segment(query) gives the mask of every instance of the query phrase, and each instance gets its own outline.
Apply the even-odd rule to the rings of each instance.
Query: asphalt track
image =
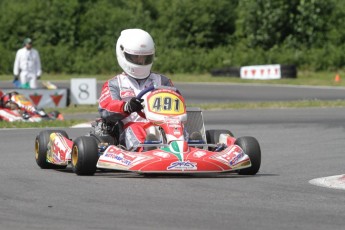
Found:
[[[27,229],[158,229],[260,229],[264,230],[289,229],[344,229],[345,222],[344,191],[316,186],[308,182],[315,178],[344,174],[345,150],[345,108],[312,108],[310,109],[268,109],[246,110],[205,111],[204,118],[207,129],[229,129],[237,136],[254,136],[259,140],[262,151],[262,166],[257,176],[239,176],[235,174],[218,174],[177,177],[161,177],[149,178],[131,173],[115,172],[99,172],[94,176],[81,177],[73,174],[69,167],[65,170],[42,170],[36,164],[34,158],[34,137],[41,129],[0,129],[0,150],[0,229],[10,230]],[[89,128],[66,129],[71,138],[86,134]]]
[[[274,86],[266,84],[252,84],[220,83],[186,83],[176,82],[175,85],[190,104],[209,103],[245,102],[252,101],[252,102],[269,101],[282,101],[305,100],[345,100],[345,87],[335,87],[313,86],[300,86],[278,85],[274,85]],[[53,83],[57,85],[60,88],[70,88],[70,81],[54,81]],[[13,88],[13,84],[9,81],[0,82],[1,88],[6,89]],[[96,90],[99,97],[104,82],[98,80]]]

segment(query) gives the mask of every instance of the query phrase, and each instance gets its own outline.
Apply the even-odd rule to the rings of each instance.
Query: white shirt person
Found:
[[[40,57],[38,51],[32,47],[32,41],[29,37],[24,40],[24,47],[18,50],[16,54],[13,71],[14,77],[14,81],[19,79],[21,84],[21,88],[26,88],[37,89],[37,81],[40,77],[42,73]]]

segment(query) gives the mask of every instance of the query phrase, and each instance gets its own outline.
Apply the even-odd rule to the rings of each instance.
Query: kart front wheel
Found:
[[[207,143],[210,144],[215,144],[219,143],[219,139],[221,134],[227,134],[231,136],[232,137],[234,137],[233,133],[231,131],[227,130],[223,130],[219,129],[220,130],[206,130],[206,135]],[[212,151],[215,149],[213,147],[209,147],[209,150]]]
[[[244,175],[254,175],[259,171],[261,163],[261,151],[260,146],[257,140],[253,137],[246,136],[244,137],[240,137],[236,139],[235,144],[241,147],[245,154],[249,156],[251,163],[251,167],[239,170],[237,174]]]
[[[98,154],[98,146],[95,138],[90,136],[82,136],[75,139],[73,144],[71,158],[71,164],[73,172],[77,174],[78,175],[93,175],[96,171],[96,165],[99,157]]]
[[[62,130],[43,130],[36,136],[35,143],[35,159],[38,166],[43,169],[63,169],[67,167],[68,166],[62,165],[55,165],[48,162],[47,163],[47,158],[48,144],[50,140],[50,134],[55,133],[60,133],[60,134],[68,139],[69,138],[66,132]]]

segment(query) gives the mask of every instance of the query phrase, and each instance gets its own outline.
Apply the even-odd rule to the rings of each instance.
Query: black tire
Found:
[[[260,146],[257,140],[253,137],[245,136],[246,137],[241,137],[236,139],[235,144],[241,147],[244,152],[244,153],[248,155],[251,161],[252,166],[248,168],[242,169],[238,171],[238,174],[243,175],[254,175],[259,171],[261,163],[261,151]]]
[[[281,76],[283,78],[297,78],[297,67],[294,65],[282,65],[280,66]]]
[[[234,137],[233,133],[231,131],[227,130],[206,130],[206,139],[208,144],[217,144],[219,141],[220,134],[228,134],[233,137]],[[215,149],[209,146],[209,150],[212,151]]]
[[[54,111],[50,112],[50,117],[54,119],[57,119],[60,114],[60,112],[58,111]]]
[[[98,151],[98,145],[96,139],[96,138],[89,136],[82,136],[75,139],[73,144],[71,156],[71,164],[73,172],[77,174],[78,175],[93,175],[96,171],[96,165],[99,158]]]
[[[238,67],[227,67],[223,68],[220,68],[211,70],[211,75],[216,77],[218,76],[222,77],[223,76],[236,77],[240,77],[240,68]]]
[[[98,136],[96,137],[100,139],[96,141],[100,143],[101,142],[108,143],[110,145],[116,145],[116,141],[115,138],[109,135],[100,135],[102,136]]]
[[[53,133],[59,133],[63,136],[67,138],[69,138],[67,133],[65,131],[61,130],[43,130],[36,136],[35,143],[35,159],[38,166],[43,169],[63,169],[67,167],[68,166],[55,165],[48,162],[46,161],[47,157],[48,145],[50,138],[50,134]]]
[[[196,131],[192,133],[191,132],[189,139],[192,140],[203,140],[202,134],[200,132]]]

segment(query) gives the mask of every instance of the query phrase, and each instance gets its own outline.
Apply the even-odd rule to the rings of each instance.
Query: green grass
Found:
[[[21,121],[14,122],[10,122],[0,121],[0,128],[42,128],[61,127],[70,127],[87,121],[85,120],[79,119],[81,120],[66,120],[62,121],[58,120],[54,121],[50,121],[32,122],[19,122]]]
[[[236,102],[232,103],[216,104],[192,104],[188,106],[193,107],[199,107],[203,110],[213,110],[236,109],[261,109],[265,108],[265,109],[269,108],[273,109],[288,108],[328,108],[345,107],[345,100],[324,101],[318,100],[301,100],[297,101],[288,101],[266,102],[242,102],[238,103]]]
[[[302,100],[298,101],[270,102],[265,102],[233,103],[226,103],[222,104],[218,103],[214,104],[187,104],[187,107],[199,107],[203,110],[213,110],[236,109],[256,109],[269,108],[273,109],[278,108],[311,108],[315,107],[320,108],[326,108],[345,107],[345,100],[324,101],[316,100]],[[72,119],[74,120],[54,121],[45,121],[33,123],[25,122],[0,122],[0,128],[37,128],[60,127],[70,127],[77,124],[88,122],[88,120],[82,119]],[[64,108],[60,108],[59,111],[63,114],[72,114],[93,113],[97,112],[97,105],[89,106],[81,105],[79,106],[72,106]],[[54,109],[46,109],[47,113]]]
[[[217,82],[240,83],[270,84],[272,84],[304,85],[321,86],[345,86],[345,71],[338,71],[340,78],[344,77],[344,81],[342,80],[339,82],[335,82],[335,77],[338,72],[319,72],[303,71],[299,71],[296,79],[285,78],[277,80],[256,80],[242,79],[234,77],[214,77],[207,73],[203,74],[164,74],[173,80],[173,82]],[[116,74],[94,75],[85,75],[81,74],[79,75],[57,74],[43,74],[42,80],[52,81],[53,82],[70,80],[72,78],[95,78],[99,81],[105,81],[115,75]],[[0,79],[7,81],[13,80],[11,75],[0,75]]]
[[[315,72],[303,71],[298,73],[298,78],[284,78],[276,80],[257,80],[243,79],[235,77],[215,77],[208,74],[196,75],[182,74],[168,75],[174,82],[220,82],[237,83],[241,83],[246,84],[244,83],[267,84],[276,84],[299,85],[324,86],[345,86],[345,72],[339,72],[340,79],[344,76],[344,81],[336,82],[335,81],[336,72]]]
[[[190,104],[186,103],[187,107],[198,107],[204,110],[212,110],[233,109],[248,109],[271,108],[293,108],[316,107],[330,108],[339,107],[345,107],[345,100],[332,100],[328,101],[320,100],[300,100],[296,101],[284,101],[262,102],[237,102],[223,103],[201,104]],[[59,109],[60,112],[64,114],[92,113],[97,113],[97,105],[80,105],[78,106],[71,106],[64,108]],[[46,109],[49,113],[52,109]]]
[[[97,113],[98,111],[98,105],[77,105],[77,106],[72,104],[72,105],[69,106],[64,108],[58,108],[58,111],[63,114],[72,114],[93,113]],[[45,110],[46,112],[50,112],[56,110],[56,108],[46,108]]]

